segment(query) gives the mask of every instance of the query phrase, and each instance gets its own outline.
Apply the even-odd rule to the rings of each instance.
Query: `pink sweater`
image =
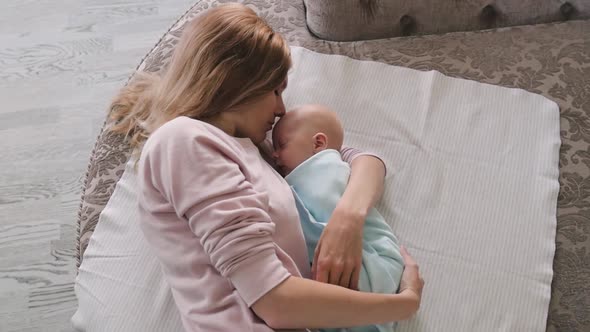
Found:
[[[258,149],[249,139],[232,137],[212,125],[185,117],[179,117],[167,123],[153,133],[145,144],[139,163],[138,176],[140,185],[139,204],[141,227],[148,242],[161,263],[186,331],[272,331],[249,308],[257,300],[291,275],[309,277],[310,273],[305,244],[294,200],[289,185],[260,155]],[[343,155],[349,162],[358,155],[358,151],[349,148]]]

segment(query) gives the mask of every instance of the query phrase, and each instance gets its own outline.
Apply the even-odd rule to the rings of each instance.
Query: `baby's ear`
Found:
[[[314,153],[316,153],[324,150],[328,148],[328,139],[326,134],[319,132],[321,133],[318,133],[313,136],[314,148]]]

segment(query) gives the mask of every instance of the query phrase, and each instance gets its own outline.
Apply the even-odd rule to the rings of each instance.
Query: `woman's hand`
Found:
[[[406,291],[410,291],[414,293],[417,297],[419,305],[421,299],[422,291],[424,285],[424,281],[421,277],[419,271],[419,267],[415,260],[411,257],[404,246],[401,246],[401,254],[405,265],[401,280],[399,293]]]
[[[344,210],[336,208],[321,235],[315,250],[312,266],[312,278],[315,280],[357,290],[360,272],[362,264],[362,252],[364,217]]]
[[[385,173],[385,165],[380,159],[370,155],[360,155],[351,162],[351,174],[345,192],[338,203],[321,235],[316,248],[312,265],[312,276],[315,280],[357,290],[362,262],[363,229],[366,217],[370,210],[379,199],[382,193]]]

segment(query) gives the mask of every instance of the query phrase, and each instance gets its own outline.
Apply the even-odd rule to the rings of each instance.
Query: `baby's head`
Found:
[[[274,127],[272,135],[274,150],[273,156],[277,163],[280,172],[284,177],[288,174],[300,164],[318,152],[328,149],[340,150],[343,142],[343,128],[335,112],[322,105],[310,104],[298,107],[287,112],[277,123]]]

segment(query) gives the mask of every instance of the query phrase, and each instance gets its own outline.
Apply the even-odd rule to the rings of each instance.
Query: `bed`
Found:
[[[560,191],[558,197],[556,247],[553,267],[554,271],[547,327],[547,331],[586,331],[590,329],[590,50],[590,20],[576,20],[489,30],[345,42],[327,41],[315,37],[307,28],[304,1],[261,1],[244,1],[263,17],[293,45],[303,47],[320,53],[344,55],[355,59],[376,61],[419,70],[435,70],[449,76],[508,87],[520,88],[546,97],[559,105],[561,125],[560,176]],[[103,210],[124,170],[131,152],[123,138],[104,129],[98,137],[88,165],[78,217],[78,267]],[[140,63],[138,70],[156,72],[165,67],[184,24],[198,13],[222,1],[203,0],[198,2],[177,21]]]

